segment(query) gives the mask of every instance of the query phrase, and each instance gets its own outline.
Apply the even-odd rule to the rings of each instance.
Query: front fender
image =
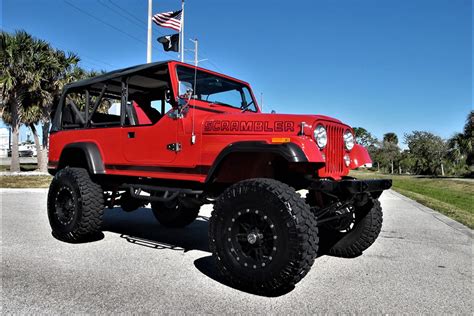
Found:
[[[366,148],[358,144],[355,144],[354,148],[351,150],[350,155],[350,162],[351,160],[349,167],[350,169],[354,169],[362,166],[371,167],[372,163],[372,160]]]
[[[316,144],[311,138],[307,137],[300,137],[296,138],[291,138],[292,143],[298,146],[307,158],[307,162],[316,163],[325,163],[325,159],[323,157],[322,153],[319,149]]]

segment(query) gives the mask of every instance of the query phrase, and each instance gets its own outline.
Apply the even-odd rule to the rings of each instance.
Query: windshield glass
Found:
[[[179,96],[183,96],[187,94],[187,91],[195,90],[192,98],[214,104],[236,108],[249,111],[256,112],[256,106],[249,90],[246,86],[238,82],[198,70],[195,74],[195,69],[181,66],[177,66],[177,71],[179,83]],[[196,77],[196,85],[193,83]]]

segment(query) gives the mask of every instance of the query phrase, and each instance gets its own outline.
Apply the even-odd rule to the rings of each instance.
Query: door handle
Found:
[[[128,138],[135,138],[135,132],[128,132]]]

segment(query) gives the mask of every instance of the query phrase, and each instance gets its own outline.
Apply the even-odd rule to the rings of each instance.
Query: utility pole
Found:
[[[199,47],[198,39],[190,39],[190,41],[194,43],[194,48],[193,50],[189,50],[194,52],[194,65],[197,67],[199,63],[200,62],[205,61],[208,59],[203,59],[199,60],[198,57],[198,45]]]
[[[152,0],[148,0],[148,20],[147,39],[147,63],[151,63],[152,61]]]
[[[182,0],[182,4],[181,21],[181,30],[179,38],[181,46],[180,50],[181,56],[181,62],[184,62],[184,16],[184,0]]]

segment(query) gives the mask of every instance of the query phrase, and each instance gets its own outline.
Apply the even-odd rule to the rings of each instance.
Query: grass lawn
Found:
[[[46,175],[41,175],[37,176],[0,176],[0,188],[48,188],[50,183],[52,179],[52,176]]]
[[[472,229],[474,228],[474,181],[452,178],[434,178],[414,176],[386,175],[373,172],[363,171],[353,171],[350,175],[359,178],[389,178],[393,179],[393,185],[392,189],[424,205],[440,212],[455,220],[460,222]]]

